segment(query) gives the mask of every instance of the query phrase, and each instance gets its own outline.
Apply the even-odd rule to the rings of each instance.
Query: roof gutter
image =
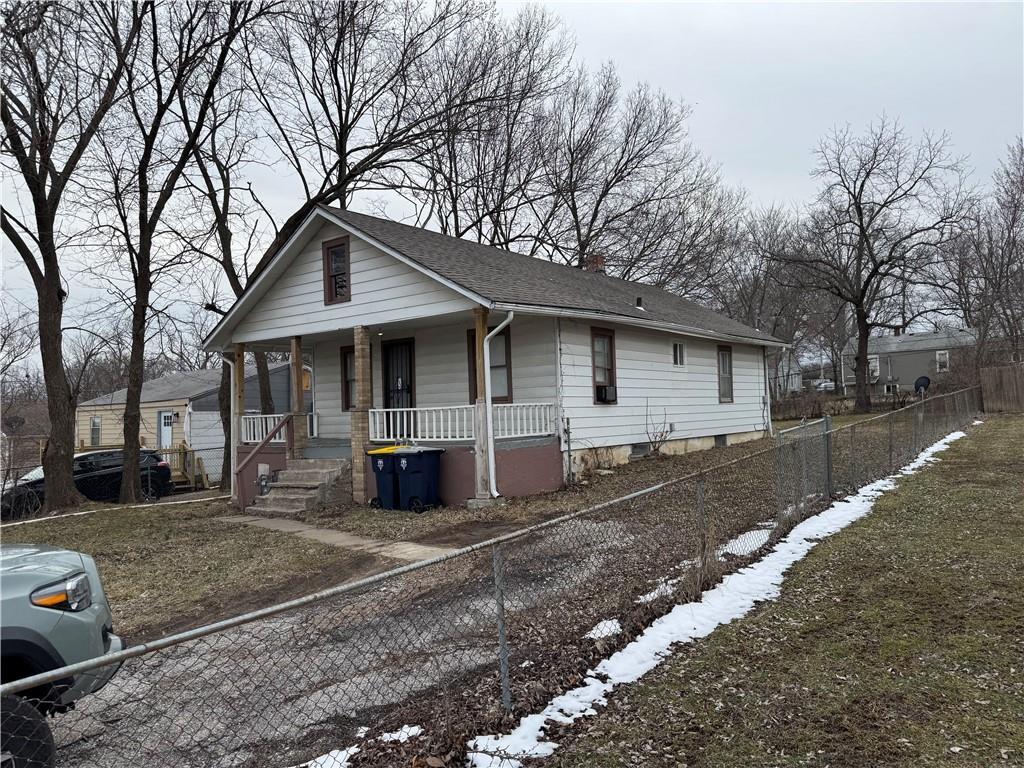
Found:
[[[763,339],[723,333],[716,333],[706,330],[674,323],[656,321],[622,315],[582,310],[534,305],[504,303],[498,302],[493,305],[495,310],[517,311],[527,314],[612,322],[655,330],[666,331],[699,338],[759,346],[787,348],[791,345],[776,339]]]

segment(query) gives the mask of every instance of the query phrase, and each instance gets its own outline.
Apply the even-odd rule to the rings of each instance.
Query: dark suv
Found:
[[[82,453],[74,457],[73,474],[75,486],[86,498],[97,501],[117,500],[120,493],[124,456],[122,449]],[[0,517],[7,519],[19,518],[32,514],[40,508],[44,497],[44,476],[42,467],[37,467],[23,476],[4,492],[0,504]],[[173,490],[170,467],[156,451],[142,449],[140,453],[140,465],[142,496],[144,501],[155,501]]]

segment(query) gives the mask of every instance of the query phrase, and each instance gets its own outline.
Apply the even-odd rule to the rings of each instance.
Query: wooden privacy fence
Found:
[[[981,368],[980,377],[984,412],[1003,412],[1024,413],[1024,365],[1012,365],[999,367]]]

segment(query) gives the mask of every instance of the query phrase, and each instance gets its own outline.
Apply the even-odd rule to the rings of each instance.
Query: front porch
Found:
[[[267,340],[235,347],[236,359],[248,349],[290,352],[293,367],[305,362],[312,372],[312,404],[295,397],[295,413],[237,415],[239,442],[246,454],[260,444],[282,448],[292,439],[291,456],[307,458],[360,459],[368,448],[401,442],[443,447],[442,494],[446,504],[464,504],[469,498],[483,501],[500,495],[517,495],[561,487],[564,475],[559,435],[561,418],[556,402],[554,327],[551,319],[525,317],[498,329],[482,308],[443,317],[340,330],[330,334]],[[364,460],[351,461],[353,498],[363,503],[375,494],[372,474]],[[504,463],[532,467],[539,484],[534,488],[521,473],[501,469]],[[290,415],[291,431],[276,428]]]

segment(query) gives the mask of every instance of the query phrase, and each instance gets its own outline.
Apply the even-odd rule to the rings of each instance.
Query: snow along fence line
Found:
[[[696,597],[727,575],[754,561],[803,520],[830,506],[832,498],[888,475],[929,442],[968,422],[980,407],[976,387],[872,419],[854,433],[819,422],[786,432],[774,446],[695,475],[671,479],[639,492],[458,551],[130,649],[103,659],[2,686],[2,694],[18,693],[47,708],[69,679],[102,675],[101,667],[123,664],[108,685],[52,720],[61,766],[237,766],[346,765],[353,753],[338,749],[366,728],[358,759],[365,764],[389,764],[377,751],[416,745],[419,735],[404,743],[382,738],[408,724],[458,723],[460,732],[495,733],[497,723],[526,713],[586,673],[598,660],[629,642],[674,605]]]

